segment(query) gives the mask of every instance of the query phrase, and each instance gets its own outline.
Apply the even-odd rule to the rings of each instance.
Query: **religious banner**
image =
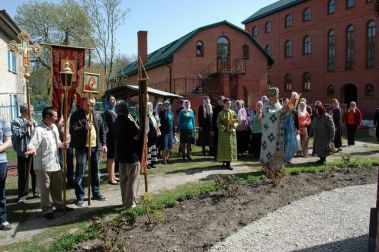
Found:
[[[52,105],[58,112],[59,118],[63,113],[63,94],[64,94],[61,77],[60,73],[64,66],[63,65],[68,63],[70,68],[73,72],[72,81],[72,85],[68,93],[68,114],[70,114],[74,98],[76,99],[76,103],[77,107],[81,107],[81,97],[78,88],[80,85],[81,81],[84,70],[85,62],[85,48],[67,47],[69,46],[51,45],[52,61],[52,85],[53,83],[52,92]]]

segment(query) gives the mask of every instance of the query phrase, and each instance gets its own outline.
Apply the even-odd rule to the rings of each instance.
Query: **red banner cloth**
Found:
[[[77,90],[79,86],[79,78],[82,78],[82,76],[77,76],[79,71],[83,72],[83,69],[85,65],[85,49],[79,48],[75,48],[63,46],[55,46],[55,45],[51,47],[52,49],[52,85],[53,83],[52,92],[52,107],[57,109],[59,118],[63,111],[63,98],[64,90],[61,86],[61,78],[60,73],[62,69],[62,62],[69,61],[72,68],[74,74],[72,78],[72,84],[71,88],[68,92],[68,114],[70,114],[72,108],[72,104],[75,97],[76,97],[76,103],[77,107],[82,107],[82,100]]]

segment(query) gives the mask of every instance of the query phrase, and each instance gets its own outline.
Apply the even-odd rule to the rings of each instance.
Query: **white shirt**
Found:
[[[42,122],[42,123],[35,128],[32,134],[31,140],[28,146],[28,149],[32,147],[36,149],[36,155],[34,159],[34,170],[51,171],[57,171],[61,169],[59,161],[59,152],[58,145],[62,142],[60,142],[58,130],[55,124],[53,124],[49,127]]]

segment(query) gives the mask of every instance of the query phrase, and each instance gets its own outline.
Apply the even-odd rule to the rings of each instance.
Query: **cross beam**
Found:
[[[31,106],[30,97],[30,89],[29,85],[30,73],[31,72],[29,67],[30,61],[30,55],[39,56],[42,54],[43,50],[41,46],[37,43],[33,43],[31,37],[26,31],[22,31],[22,32],[18,34],[18,39],[20,40],[20,44],[13,40],[9,42],[8,47],[11,52],[15,52],[21,54],[23,59],[22,61],[23,65],[23,73],[24,77],[26,80],[26,94],[27,98],[28,110],[29,120],[31,120],[32,119],[30,106]]]

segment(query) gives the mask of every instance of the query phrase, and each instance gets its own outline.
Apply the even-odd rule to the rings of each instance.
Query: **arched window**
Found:
[[[336,1],[334,0],[329,0],[328,3],[328,14],[332,14],[336,12]]]
[[[204,43],[201,41],[197,41],[196,44],[196,56],[199,57],[203,57],[204,55]]]
[[[312,45],[311,38],[310,36],[306,36],[305,38],[304,36],[303,45],[303,54],[305,54],[306,55],[311,54],[312,49]]]
[[[303,90],[305,91],[309,91],[311,88],[311,76],[309,72],[305,72],[303,75]]]
[[[365,87],[365,96],[374,96],[374,88],[372,84],[367,84]]]
[[[328,33],[328,52],[327,59],[328,57],[327,66],[328,71],[331,71],[335,69],[336,51],[336,35],[334,30],[330,30]]]
[[[354,29],[352,25],[351,25],[347,27],[346,32],[346,69],[353,69],[354,61]]]
[[[253,38],[256,38],[258,34],[258,29],[255,25],[252,29],[252,34]]]
[[[267,54],[271,56],[271,52],[272,54],[271,49],[270,45],[266,45],[265,50]]]
[[[248,59],[249,57],[249,46],[247,45],[243,45],[242,50],[243,57],[244,59]]]
[[[310,8],[308,7],[304,9],[303,14],[303,20],[304,22],[309,21],[312,19],[312,13]]]
[[[291,75],[287,73],[284,78],[285,86],[285,90],[287,91],[291,91],[292,89],[292,79]]]
[[[292,57],[292,44],[291,40],[287,40],[285,43],[285,57]]]
[[[350,8],[354,7],[355,3],[355,0],[346,0],[346,8]]]
[[[334,86],[333,85],[329,85],[327,88],[327,96],[332,97],[334,97]]]
[[[375,48],[376,30],[376,24],[375,22],[371,20],[368,24],[367,27],[367,67],[369,68],[373,68],[375,65]]]
[[[285,27],[289,27],[292,26],[293,22],[293,19],[291,14],[287,14],[289,15],[286,15],[285,20]]]
[[[271,22],[266,22],[265,27],[265,31],[266,33],[270,33],[272,28],[272,26]]]

